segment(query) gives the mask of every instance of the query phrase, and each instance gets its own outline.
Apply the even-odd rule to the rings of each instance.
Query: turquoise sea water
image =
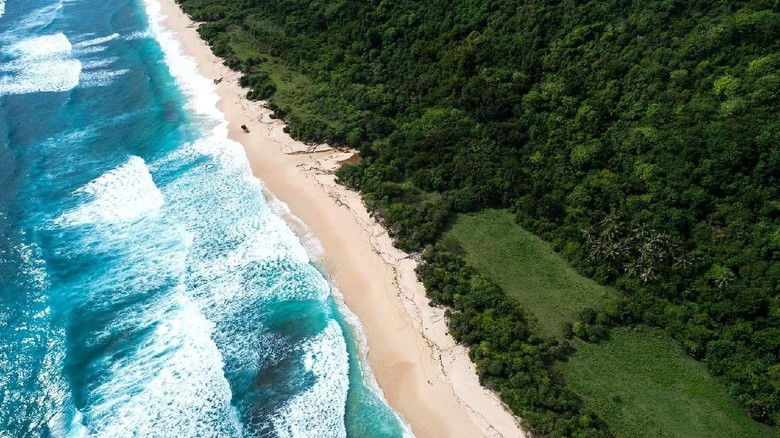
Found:
[[[213,84],[194,73],[194,63],[180,54],[175,39],[159,27],[159,12],[154,0],[0,0],[0,436],[318,436],[401,436],[407,430],[384,402],[359,354],[359,333],[349,312],[338,303],[324,274],[310,262],[318,243],[299,240],[280,217],[283,205],[263,199],[261,182],[252,177],[241,146],[226,139],[226,127],[215,107]]]

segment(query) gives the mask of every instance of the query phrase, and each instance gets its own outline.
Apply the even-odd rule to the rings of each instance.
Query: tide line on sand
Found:
[[[185,54],[195,58],[200,73],[208,79],[221,79],[216,87],[220,99],[218,106],[228,123],[229,137],[243,144],[254,174],[263,181],[272,196],[286,203],[292,215],[302,220],[321,243],[324,250],[323,259],[318,261],[327,269],[348,307],[360,318],[368,345],[367,358],[386,399],[411,427],[414,434],[420,437],[464,436],[519,437],[525,436],[516,418],[508,412],[494,393],[480,386],[474,368],[464,347],[457,345],[447,332],[443,309],[429,307],[423,286],[418,282],[414,271],[417,262],[393,246],[387,232],[369,215],[358,194],[335,183],[333,171],[354,154],[322,146],[314,147],[295,141],[283,132],[284,123],[270,117],[271,112],[258,103],[245,100],[246,91],[237,84],[240,74],[225,67],[198,36],[195,24],[179,9],[174,0],[159,0],[166,19],[164,25],[176,35]],[[248,133],[240,128],[246,124]]]

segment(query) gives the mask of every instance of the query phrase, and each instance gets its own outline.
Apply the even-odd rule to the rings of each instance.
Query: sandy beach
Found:
[[[323,145],[314,147],[293,140],[283,131],[284,123],[270,118],[270,112],[259,103],[245,100],[245,91],[237,84],[240,74],[227,69],[199,37],[194,24],[179,8],[173,0],[159,0],[166,18],[165,26],[177,36],[185,53],[195,59],[201,74],[210,79],[223,78],[216,88],[220,97],[219,106],[229,124],[229,136],[243,145],[254,173],[272,195],[287,204],[292,215],[300,219],[319,241],[324,249],[323,259],[316,261],[325,267],[349,308],[359,317],[368,343],[367,357],[376,379],[391,407],[398,412],[417,437],[525,437],[515,417],[504,408],[495,394],[481,387],[465,348],[456,344],[447,333],[443,309],[429,307],[423,286],[417,280],[414,271],[416,262],[394,247],[386,231],[369,216],[358,194],[334,183],[333,171],[340,162],[352,156],[352,152],[338,151]],[[251,132],[245,134],[239,127],[245,123]]]

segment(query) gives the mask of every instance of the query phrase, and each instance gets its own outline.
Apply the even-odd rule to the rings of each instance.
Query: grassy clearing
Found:
[[[580,311],[587,307],[595,308],[612,292],[607,288],[581,276],[551,249],[550,245],[517,225],[512,214],[503,210],[487,210],[479,213],[460,215],[447,236],[456,239],[465,251],[464,255],[467,262],[501,286],[508,295],[518,301],[536,317],[542,335],[560,336],[562,323],[573,322]]]
[[[339,131],[344,120],[339,120],[339,114],[328,110],[330,105],[322,99],[309,77],[285,65],[281,60],[262,50],[262,46],[251,36],[239,29],[234,29],[231,34],[230,45],[237,58],[243,61],[252,58],[259,58],[265,61],[254,67],[254,71],[265,73],[269,76],[276,87],[276,91],[269,100],[279,107],[303,120],[320,122]]]
[[[586,406],[605,420],[614,434],[620,437],[752,437],[768,436],[770,430],[751,420],[702,364],[686,356],[677,343],[662,331],[644,327],[630,328],[613,329],[610,340],[594,345],[575,340],[578,353],[560,367],[568,386],[582,397]],[[536,317],[542,334],[559,336],[561,323],[574,321],[578,312],[585,307],[596,307],[613,291],[579,275],[543,241],[516,225],[510,212],[499,210],[489,210],[474,214],[460,215],[442,241],[460,244],[467,262],[497,283]]]
[[[742,409],[727,394],[717,380],[708,373],[704,365],[686,356],[678,345],[662,331],[645,327],[625,328],[614,329],[609,340],[596,344],[576,343],[577,353],[566,363],[561,366],[567,384],[584,398],[586,407],[598,413],[608,424],[612,432],[620,437],[757,437],[770,435],[770,430],[749,419]]]

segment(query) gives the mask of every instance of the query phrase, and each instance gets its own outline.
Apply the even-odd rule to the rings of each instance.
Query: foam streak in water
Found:
[[[106,173],[76,192],[87,196],[90,200],[76,209],[62,215],[58,220],[60,224],[72,226],[98,222],[113,223],[132,221],[157,212],[164,202],[161,192],[155,185],[146,163],[139,157],[134,156],[130,158],[126,164]]]
[[[344,422],[344,413],[349,385],[346,343],[338,323],[331,320],[325,330],[303,346],[305,369],[315,375],[316,383],[304,393],[298,395],[288,402],[275,417],[273,421],[276,432],[281,437],[323,436],[332,437],[346,437],[346,430]]]
[[[161,304],[159,310],[161,323],[134,354],[111,364],[112,375],[96,388],[92,397],[96,401],[84,414],[92,428],[91,433],[99,437],[140,436],[178,437],[183,436],[240,436],[241,427],[230,404],[231,391],[222,374],[223,362],[219,352],[211,339],[213,324],[206,320],[193,304],[179,295],[169,305]],[[153,317],[155,312],[141,314],[145,320]],[[123,324],[135,325],[137,321],[131,319]]]
[[[81,86],[86,87],[105,87],[111,85],[114,78],[121,76],[129,72],[130,71],[126,69],[112,71],[102,70],[87,72],[83,72],[81,75]]]
[[[6,43],[18,40],[20,35],[24,35],[28,32],[37,28],[43,28],[52,23],[62,8],[62,1],[58,1],[32,11],[27,14],[10,29],[0,34],[0,40]],[[5,0],[1,0],[5,6]]]
[[[83,41],[76,43],[74,47],[79,48],[92,47],[90,46],[100,45],[118,38],[120,34],[115,33],[104,37],[101,37]]]
[[[208,117],[215,121],[223,121],[223,117],[217,108],[218,97],[213,82],[198,74],[196,61],[182,52],[181,45],[177,37],[163,27],[162,23],[165,18],[158,0],[143,0],[150,26],[151,32],[162,48],[166,63],[180,88],[187,96],[187,103],[190,108],[199,115]]]
[[[13,94],[24,94],[38,92],[60,92],[72,89],[78,85],[81,68],[81,63],[72,57],[72,45],[65,35],[61,33],[57,34],[28,38],[15,43],[3,51],[12,60],[0,65],[0,95]]]

